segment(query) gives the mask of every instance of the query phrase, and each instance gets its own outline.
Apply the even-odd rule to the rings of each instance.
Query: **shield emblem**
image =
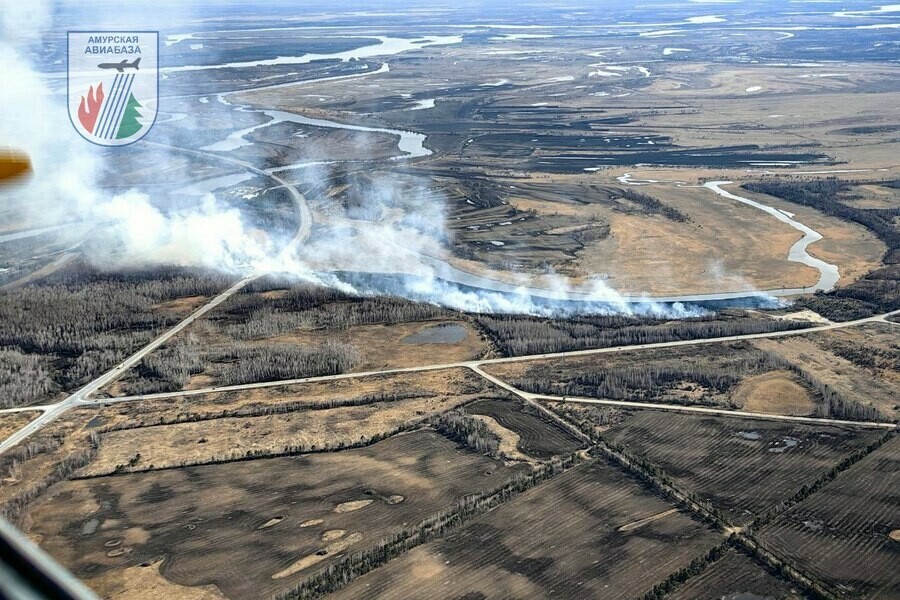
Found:
[[[123,146],[136,142],[147,134],[156,120],[158,104],[158,58],[159,54],[158,31],[69,31],[68,36],[68,74],[67,81],[69,117],[74,127],[88,141],[105,146]]]

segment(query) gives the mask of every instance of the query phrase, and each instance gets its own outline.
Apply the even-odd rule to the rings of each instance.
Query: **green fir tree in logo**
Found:
[[[138,109],[143,107],[131,93],[121,121],[116,137],[118,139],[124,139],[131,136],[140,130],[143,126],[139,123],[137,119],[142,116]]]

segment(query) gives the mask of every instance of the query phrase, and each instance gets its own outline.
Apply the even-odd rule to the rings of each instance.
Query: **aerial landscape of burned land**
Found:
[[[106,2],[35,3],[0,18],[0,60],[9,73],[0,102],[0,515],[100,598],[120,600],[495,599],[900,599],[900,76],[900,7],[867,0],[766,2],[737,0],[492,3],[475,0],[275,3],[162,1],[160,7],[113,11]],[[142,103],[140,121],[153,129],[133,145],[90,145],[69,124],[67,92],[67,30],[159,31],[159,63],[135,67],[158,78],[158,98]]]

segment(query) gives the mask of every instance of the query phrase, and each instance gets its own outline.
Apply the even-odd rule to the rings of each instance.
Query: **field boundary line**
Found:
[[[771,550],[765,547],[744,528],[733,526],[712,503],[696,499],[693,493],[680,489],[666,471],[655,463],[631,453],[624,445],[606,441],[600,434],[587,434],[593,441],[592,449],[601,452],[609,461],[614,463],[640,480],[647,486],[673,501],[676,505],[695,514],[698,518],[722,531],[730,540],[744,548],[758,560],[768,565],[805,589],[814,593],[814,597],[832,600],[837,597],[828,587],[813,577],[805,573]],[[557,415],[561,420],[569,421],[562,415]],[[579,427],[574,423],[570,423],[574,427]]]
[[[2,454],[54,420],[74,406],[100,406],[119,402],[184,397],[202,394],[245,390],[404,373],[412,373],[459,368],[469,368],[491,381],[491,377],[479,367],[487,365],[534,361],[651,349],[794,336],[849,327],[875,322],[885,322],[888,317],[900,314],[899,310],[852,321],[792,330],[655,343],[639,345],[618,346],[513,357],[506,357],[372,371],[264,382],[153,394],[93,399],[92,395],[109,382],[104,378],[121,369],[110,381],[124,374],[126,364],[130,367],[200,316],[213,308],[225,298],[218,301],[214,300],[197,311],[116,367],[59,403],[30,407],[34,410],[40,410],[44,413],[0,443],[0,454]],[[896,424],[868,422],[872,426],[896,428]],[[242,287],[258,276],[251,276],[234,285]],[[546,410],[530,396],[527,401],[540,410]],[[526,393],[514,388],[509,390],[523,398]],[[493,382],[502,387],[510,386],[494,377]],[[222,294],[231,294],[238,290],[229,289]],[[297,242],[302,236],[298,230],[298,236],[291,243]],[[800,419],[773,416],[769,418]],[[761,418],[759,414],[750,413],[756,418]],[[847,424],[860,426],[856,421]]]

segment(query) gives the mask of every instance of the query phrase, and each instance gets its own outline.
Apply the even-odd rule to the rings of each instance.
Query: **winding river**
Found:
[[[771,206],[725,191],[721,186],[734,183],[730,181],[714,181],[705,183],[704,187],[723,197],[743,203],[763,211],[769,214],[778,220],[789,225],[803,234],[800,240],[791,246],[788,256],[788,260],[806,265],[818,270],[820,274],[818,281],[813,287],[773,290],[767,292],[772,295],[788,296],[819,291],[829,291],[833,289],[839,280],[839,271],[837,266],[811,256],[808,252],[808,246],[824,238],[820,233],[794,219],[792,215]]]
[[[549,302],[599,303],[614,306],[641,304],[712,303],[726,303],[746,305],[760,305],[773,298],[833,289],[839,279],[838,267],[808,254],[808,245],[823,239],[821,234],[778,209],[724,190],[722,186],[732,183],[728,181],[712,181],[702,186],[721,196],[759,209],[802,233],[802,237],[790,248],[788,260],[818,269],[820,275],[816,285],[803,288],[786,288],[653,297],[625,295],[601,287],[548,289],[515,284],[462,270],[437,257],[417,255],[422,264],[434,270],[435,278],[470,289],[496,293],[518,298],[526,297]],[[424,157],[433,153],[425,145],[425,135],[411,131],[356,125],[324,119],[307,117],[286,111],[265,109],[228,103],[225,93],[218,96],[219,101],[241,112],[257,113],[268,118],[265,122],[234,132],[224,139],[204,147],[204,151],[225,153],[253,143],[245,137],[262,128],[286,121],[306,126],[388,134],[398,137],[398,148],[403,155],[391,158],[397,160]],[[188,66],[169,69],[174,72],[215,68],[253,66],[269,64],[297,64],[311,60],[334,59],[348,60],[352,57],[369,57],[390,55],[430,45],[458,43],[463,38],[455,36],[409,39],[379,37],[381,43],[342,53],[327,55],[304,55],[300,57],[282,57],[268,61],[252,61],[209,66]],[[389,71],[389,65],[385,64],[377,71],[283,84],[260,86],[239,91],[244,92],[365,76]],[[343,162],[326,160],[291,164],[268,169],[267,174],[334,162]]]

